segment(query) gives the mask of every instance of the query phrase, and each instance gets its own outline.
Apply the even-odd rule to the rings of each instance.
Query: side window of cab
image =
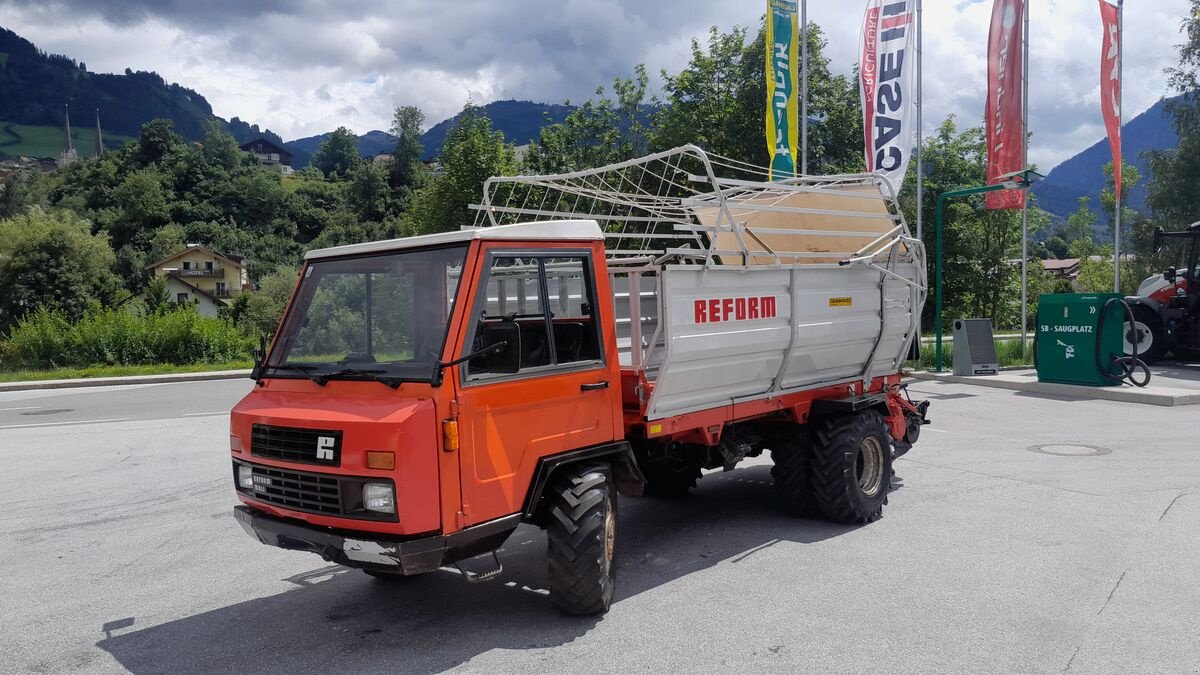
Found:
[[[590,368],[604,364],[596,309],[592,259],[586,252],[545,254],[509,252],[492,252],[486,262],[486,273],[474,300],[470,330],[472,335],[463,354],[486,352],[464,363],[464,379],[468,382]]]

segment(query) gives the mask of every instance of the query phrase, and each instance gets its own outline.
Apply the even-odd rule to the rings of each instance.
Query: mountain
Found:
[[[549,124],[560,123],[576,108],[570,105],[537,103],[526,101],[506,100],[489,103],[480,107],[481,111],[490,119],[492,128],[503,132],[506,141],[518,146],[525,145],[538,138],[541,129]],[[439,154],[445,141],[445,137],[457,123],[458,119],[457,115],[435,125],[422,135],[421,140],[426,159],[431,159]]]
[[[506,141],[519,146],[527,144],[538,137],[542,128],[548,124],[562,122],[575,107],[566,105],[537,103],[526,101],[507,100],[493,102],[480,107],[481,111],[491,120],[492,128],[503,132]],[[424,159],[428,161],[439,155],[447,135],[459,121],[457,115],[436,124],[422,135],[420,140],[424,151]],[[293,153],[293,168],[299,169],[308,165],[312,156],[329,133],[288,141],[284,147]],[[379,153],[393,151],[397,138],[384,131],[372,131],[358,137],[360,151],[364,157],[370,157]]]
[[[1102,138],[1093,145],[1053,168],[1043,180],[1032,188],[1040,207],[1059,218],[1065,218],[1078,209],[1079,196],[1091,196],[1093,210],[1099,212],[1099,194],[1104,184],[1103,168],[1112,158],[1107,138]],[[1178,143],[1171,116],[1167,110],[1168,100],[1162,98],[1150,108],[1126,123],[1123,128],[1122,137],[1125,162],[1135,165],[1141,173],[1142,179],[1138,188],[1128,191],[1127,203],[1133,209],[1145,212],[1146,186],[1151,178],[1147,160],[1142,155],[1148,151],[1175,148]]]
[[[66,105],[74,112],[73,127],[94,129],[97,108],[105,136],[137,137],[142,125],[155,118],[172,119],[176,131],[189,141],[202,138],[207,122],[215,119],[242,143],[261,135],[281,143],[277,135],[235,118],[228,122],[213,115],[211,106],[201,94],[177,84],[168,83],[156,73],[126,69],[124,74],[91,73],[84,64],[66,56],[46,53],[12,31],[0,27],[0,123],[22,126],[27,135],[31,128],[52,134],[64,127]],[[4,146],[0,143],[0,154],[4,154]]]
[[[320,135],[307,137],[287,142],[283,147],[293,153],[292,168],[297,169],[305,168],[310,163],[312,155],[316,153],[320,145],[330,134],[326,133]],[[395,148],[397,141],[396,137],[384,131],[375,130],[357,137],[359,150],[363,157],[370,157],[383,152],[390,152]]]

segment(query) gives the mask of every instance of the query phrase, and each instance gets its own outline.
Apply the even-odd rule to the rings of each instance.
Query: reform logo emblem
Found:
[[[334,453],[334,449],[336,441],[335,437],[321,436],[317,436],[317,443],[316,458],[319,460],[326,460],[333,461],[335,458]]]

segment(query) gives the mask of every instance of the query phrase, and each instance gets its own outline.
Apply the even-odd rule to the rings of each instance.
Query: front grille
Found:
[[[290,471],[259,466],[253,466],[254,485],[253,494],[254,498],[282,506],[308,512],[338,515],[342,513],[340,485],[336,477]]]
[[[232,466],[236,489],[241,493],[256,500],[293,510],[316,514],[363,520],[398,522],[397,514],[367,511],[363,502],[363,486],[368,483],[387,483],[395,490],[395,484],[391,479],[379,477],[346,476],[330,474],[312,473],[254,464],[235,459]],[[254,488],[243,488],[238,484],[239,466],[251,466]]]
[[[252,455],[290,462],[316,464],[327,466],[339,466],[342,441],[342,431],[281,427],[254,423],[252,427],[251,450]]]

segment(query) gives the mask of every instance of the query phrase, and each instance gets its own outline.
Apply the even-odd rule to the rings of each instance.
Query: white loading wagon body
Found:
[[[487,182],[476,227],[542,220],[580,219],[596,221],[605,236],[622,367],[644,377],[647,421],[810,389],[861,382],[898,372],[915,337],[926,293],[925,250],[911,235],[888,182],[873,174],[767,179],[766,170],[686,147],[592,170],[545,176],[494,177]],[[564,270],[549,284],[550,304],[568,308],[583,279],[573,270]],[[526,295],[512,291],[496,302],[519,303]]]

